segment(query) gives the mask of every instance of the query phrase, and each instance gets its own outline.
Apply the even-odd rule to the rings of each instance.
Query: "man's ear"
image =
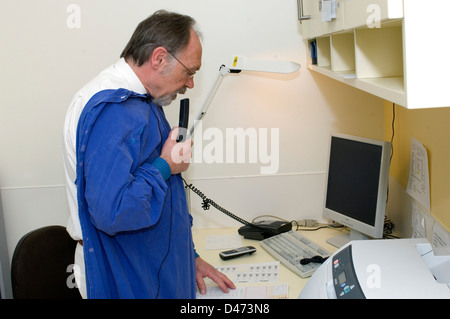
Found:
[[[164,47],[156,47],[158,48],[154,49],[152,56],[150,57],[150,61],[153,69],[157,70],[164,66],[167,60],[166,60],[168,52]]]

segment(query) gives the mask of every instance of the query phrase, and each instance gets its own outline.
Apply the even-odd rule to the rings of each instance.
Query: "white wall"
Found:
[[[191,15],[199,22],[204,36],[203,66],[195,78],[196,87],[186,95],[191,101],[191,114],[197,114],[221,64],[228,62],[233,54],[241,54],[260,59],[288,59],[302,64],[301,71],[294,75],[265,75],[250,73],[225,78],[203,123],[203,129],[217,128],[224,132],[226,128],[279,128],[279,168],[275,175],[265,176],[260,174],[261,163],[249,164],[208,164],[204,162],[192,164],[185,176],[209,196],[225,207],[248,220],[261,213],[272,213],[288,219],[320,216],[328,138],[329,132],[336,131],[383,139],[383,102],[377,98],[310,72],[306,67],[306,58],[296,11],[296,1],[243,0],[128,0],[19,0],[4,2],[0,11],[0,60],[1,70],[0,87],[2,99],[0,103],[0,185],[10,255],[21,236],[32,229],[49,224],[65,224],[68,214],[64,185],[62,159],[62,128],[65,112],[74,93],[86,82],[117,59],[137,24],[157,9],[163,8]],[[195,227],[236,225],[213,209],[205,214],[191,194]],[[80,7],[80,28],[69,28],[66,21],[72,12],[66,12],[71,3]],[[167,108],[167,115],[172,125],[177,125],[178,105],[177,101]]]

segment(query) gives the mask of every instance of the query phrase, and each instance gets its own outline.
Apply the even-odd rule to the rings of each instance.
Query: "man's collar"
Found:
[[[137,93],[143,94],[147,94],[148,93],[145,88],[144,86],[139,79],[132,69],[125,60],[126,59],[122,58],[120,60],[113,65],[114,69],[118,71],[123,75],[130,86],[129,89]]]

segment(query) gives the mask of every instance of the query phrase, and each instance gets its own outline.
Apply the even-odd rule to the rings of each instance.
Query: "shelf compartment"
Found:
[[[316,39],[317,51],[317,66],[324,67],[330,67],[331,65],[331,52],[330,41],[330,37],[321,37]]]
[[[335,72],[355,72],[355,56],[354,33],[352,32],[349,33],[343,33],[335,34],[331,36],[331,70]]]
[[[400,77],[404,77],[403,58],[403,52],[402,29],[400,25],[399,27],[373,28],[355,29],[355,51],[356,73],[356,78],[375,78]]]

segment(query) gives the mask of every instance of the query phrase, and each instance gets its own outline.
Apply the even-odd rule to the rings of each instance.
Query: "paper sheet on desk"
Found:
[[[237,248],[242,246],[242,240],[240,235],[237,234],[233,235],[215,235],[206,237],[205,250],[227,249],[232,249]]]
[[[420,142],[413,138],[411,138],[411,149],[410,172],[409,180],[407,188],[407,193],[411,196],[416,200],[430,212],[430,193],[429,180],[428,159],[427,152],[424,146]]]
[[[238,287],[233,290],[229,290],[229,293],[225,293],[218,287],[207,287],[207,291],[205,295],[201,295],[198,291],[195,298],[200,299],[288,299],[288,283],[283,284],[272,285],[262,286],[254,286]]]
[[[280,264],[279,260],[274,262],[259,263],[249,264],[244,264],[226,265],[214,266],[218,271],[223,273],[231,280],[236,284],[251,283],[274,283],[278,282],[279,276]]]

